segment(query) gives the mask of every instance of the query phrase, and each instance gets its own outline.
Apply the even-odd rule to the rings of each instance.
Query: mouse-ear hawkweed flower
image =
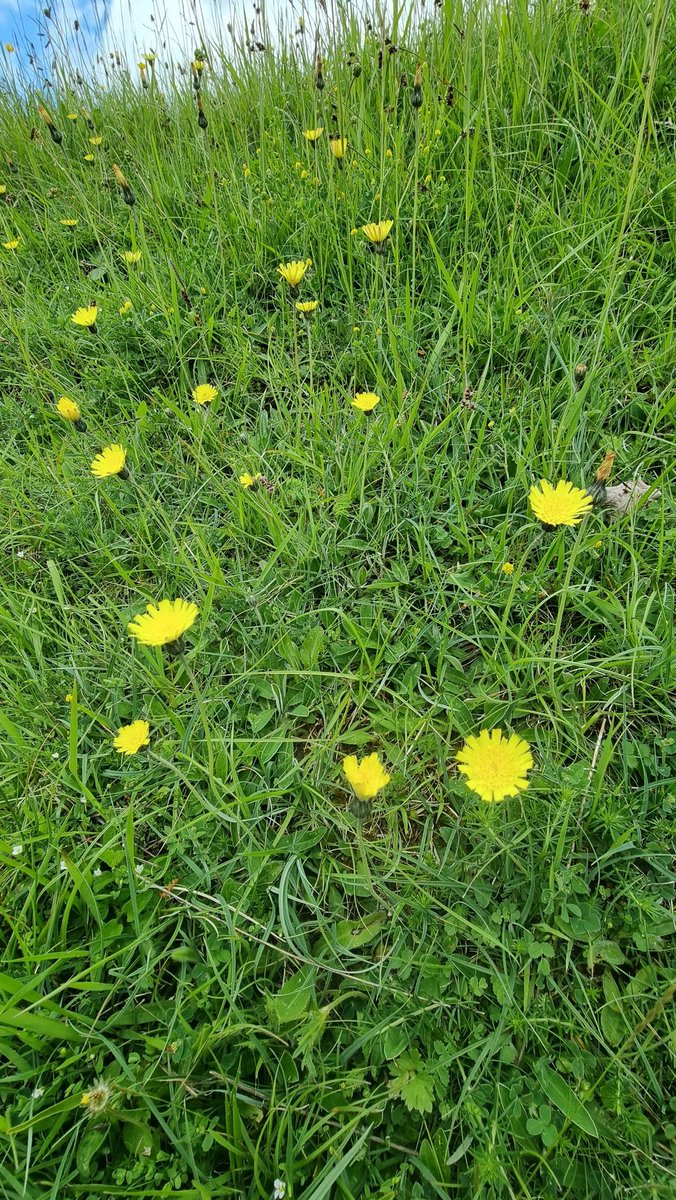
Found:
[[[314,142],[320,138],[325,127],[321,126],[316,128],[305,130],[303,131],[303,135],[306,140],[310,142]]]
[[[96,304],[85,307],[79,307],[71,317],[71,321],[78,326],[89,329],[91,333],[96,333],[96,325],[98,309]]]
[[[483,729],[478,736],[468,736],[461,750],[455,755],[459,771],[464,775],[467,786],[489,804],[517,794],[528,787],[527,772],[533,768],[533,757],[527,742],[514,734],[504,738],[500,728],[490,731]]]
[[[126,265],[134,265],[139,263],[142,256],[142,252],[138,250],[135,251],[131,250],[125,250],[121,252],[121,256]]]
[[[377,752],[363,758],[360,763],[355,755],[344,757],[343,764],[343,771],[354,793],[358,803],[352,805],[355,815],[362,819],[369,817],[371,802],[390,780],[391,776],[386,771]]]
[[[319,306],[319,301],[315,300],[310,301],[297,301],[295,305],[296,310],[305,318],[307,318],[316,311]]]
[[[117,475],[124,479],[129,478],[129,473],[126,467],[126,450],[119,444],[112,444],[104,447],[94,459],[91,465],[91,472],[98,478],[104,478]]]
[[[365,393],[357,393],[351,403],[354,408],[367,413],[372,411],[380,402],[380,397],[376,394],[367,392]]]
[[[206,383],[197,385],[192,391],[192,398],[194,402],[201,406],[209,405],[218,395],[218,390],[211,384]]]
[[[20,243],[20,239],[12,239],[8,241],[3,243],[3,247],[7,250],[11,252],[16,251],[19,247]]]
[[[383,252],[386,248],[386,242],[394,223],[393,220],[388,219],[377,222],[368,223],[361,227],[373,250],[377,252]]]
[[[124,201],[129,207],[135,205],[135,196],[123,173],[118,165],[114,163],[110,165],[117,183],[122,192]]]
[[[345,155],[348,143],[346,138],[341,137],[338,135],[331,135],[329,142],[329,148],[331,153],[338,163],[341,169],[343,165],[342,160]]]
[[[126,316],[132,311],[133,307],[131,300],[127,299],[119,308],[119,314],[122,316]]]
[[[246,472],[239,476],[239,483],[246,489],[254,487],[265,478],[263,475],[259,473],[254,476],[247,472]]]
[[[513,563],[507,561],[502,564],[500,569],[504,574],[509,576],[513,574],[515,569]]]
[[[120,727],[113,741],[113,747],[125,756],[134,755],[142,748],[150,744],[150,727],[147,721],[139,719],[127,725]]]
[[[63,396],[58,399],[56,404],[56,408],[59,414],[66,420],[72,423],[74,427],[79,432],[86,432],[86,426],[81,419],[81,412],[78,404],[69,397]]]
[[[172,646],[174,655],[180,653],[182,648],[181,641],[184,634],[192,627],[199,613],[198,605],[181,599],[163,600],[157,605],[151,603],[147,605],[146,612],[135,617],[128,625],[128,632],[142,644],[148,646]]]
[[[312,260],[295,260],[284,264],[280,264],[276,269],[283,279],[284,278],[291,288],[292,292],[296,291],[306,272]]]
[[[62,140],[62,134],[55,125],[52,117],[42,103],[38,103],[38,111],[41,118],[47,127],[53,141],[57,144],[61,144]]]
[[[562,525],[571,527],[577,525],[593,506],[593,498],[586,490],[578,488],[568,481],[559,481],[555,488],[547,480],[541,480],[539,487],[535,484],[531,487],[529,495],[530,505],[535,516],[545,524],[552,527]]]

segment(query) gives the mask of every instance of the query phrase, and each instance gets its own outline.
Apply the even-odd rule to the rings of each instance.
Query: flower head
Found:
[[[16,251],[20,244],[20,239],[12,239],[2,244],[4,248],[9,251]]]
[[[90,305],[92,306],[78,308],[71,318],[72,322],[81,327],[92,329],[95,327],[97,318],[98,310],[97,305]]]
[[[311,129],[303,131],[304,138],[310,142],[316,141],[322,135],[324,127],[319,127]]]
[[[137,720],[120,728],[113,742],[113,747],[123,755],[128,756],[136,754],[141,748],[148,745],[150,728],[148,722],[144,720]]]
[[[65,227],[71,228],[75,227],[78,223],[78,218],[62,218],[60,222]]]
[[[381,245],[385,242],[394,224],[393,220],[385,220],[375,223],[369,223],[362,226],[362,230],[367,238],[372,244]]]
[[[140,262],[142,255],[141,251],[125,250],[121,252],[121,256],[124,262],[128,265],[136,264]]]
[[[96,1117],[103,1113],[110,1104],[113,1096],[112,1088],[104,1080],[98,1079],[90,1090],[83,1093],[81,1097],[80,1104],[88,1109],[89,1113],[92,1117]]]
[[[308,260],[295,260],[285,264],[281,264],[277,267],[277,271],[287,282],[292,289],[297,288],[304,276],[309,264]]]
[[[528,744],[515,734],[504,739],[500,728],[490,731],[483,729],[478,736],[469,736],[456,756],[459,771],[466,776],[466,785],[488,803],[495,802],[514,795],[528,787],[527,773],[533,766],[533,758]]]
[[[570,481],[559,481],[555,488],[547,480],[541,480],[540,486],[532,485],[529,495],[530,504],[534,514],[540,521],[551,526],[576,526],[592,507],[593,499],[586,490],[574,487]]]
[[[314,312],[319,306],[319,301],[314,300],[312,301],[297,301],[295,305],[296,310],[302,315],[306,316]]]
[[[127,300],[119,307],[119,315],[124,316],[131,312],[133,307],[131,300]]]
[[[501,570],[504,574],[509,575],[513,574],[515,569],[513,563],[507,561],[502,564]]]
[[[88,162],[93,162],[95,158],[95,157],[93,153],[88,153],[84,155],[84,160]]]
[[[366,801],[373,799],[386,785],[389,781],[390,777],[380,760],[378,753],[373,753],[359,762],[355,756],[348,756],[343,761],[343,771],[348,781],[359,800]]]
[[[260,473],[254,476],[247,472],[245,473],[239,476],[239,481],[242,486],[247,489],[254,486],[264,478]]]
[[[357,393],[351,403],[353,407],[363,412],[369,412],[373,410],[380,401],[380,397],[373,392]]]
[[[65,115],[67,115],[67,119],[71,121],[77,121],[78,117],[78,114],[74,112],[70,112]]]
[[[329,139],[329,148],[331,153],[337,160],[341,160],[344,156],[347,148],[347,139],[336,136]]]
[[[218,391],[212,384],[198,384],[192,391],[192,397],[195,403],[202,406],[209,404],[217,397]]]
[[[56,407],[59,414],[67,420],[75,423],[80,421],[81,415],[80,409],[77,403],[68,397],[62,395],[57,402]]]
[[[97,147],[102,144],[103,138],[101,135],[96,135],[92,136],[88,139],[90,145]]]
[[[96,477],[101,478],[116,475],[126,475],[126,450],[119,444],[112,444],[103,448],[101,452],[96,456],[91,465],[91,471]]]
[[[177,641],[194,624],[199,612],[197,605],[182,599],[160,601],[158,605],[148,604],[146,611],[133,619],[128,625],[128,631],[144,645],[153,646],[162,646]]]

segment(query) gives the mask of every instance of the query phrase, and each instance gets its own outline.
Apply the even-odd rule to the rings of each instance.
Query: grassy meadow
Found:
[[[0,102],[0,509],[0,1196],[5,1200],[225,1200],[236,1197],[296,1200],[667,1200],[675,1185],[673,844],[676,812],[674,701],[674,190],[676,22],[667,2],[441,4],[377,17],[362,28],[341,8],[321,20],[317,63],[314,17],[279,40],[257,19],[250,39],[194,48],[195,63],[172,64],[150,43],[143,68],[111,65],[105,89],[60,62],[47,89],[18,83],[8,50]],[[496,728],[527,743],[527,786],[487,803],[456,759],[467,739]],[[178,598],[200,611],[180,642],[148,646],[127,628],[151,604]],[[543,480],[590,490],[594,503],[573,526],[538,520],[530,491]],[[375,797],[355,793],[342,763],[376,754],[383,771]],[[115,747],[119,729],[149,723],[134,754]],[[609,504],[613,486],[642,480],[639,503]],[[113,474],[94,475],[91,462],[109,445],[124,448],[105,458]],[[293,261],[305,268],[295,288],[277,270]],[[362,228],[392,221],[380,246]],[[352,403],[369,392],[380,400],[369,413]],[[92,329],[72,316],[95,306]]]

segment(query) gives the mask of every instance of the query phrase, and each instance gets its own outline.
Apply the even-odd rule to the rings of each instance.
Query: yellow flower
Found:
[[[311,260],[295,260],[285,264],[280,264],[277,268],[277,272],[288,282],[289,286],[293,289],[297,288],[304,276]]]
[[[304,315],[312,314],[318,307],[320,303],[316,300],[311,301],[297,301],[295,305],[297,311]]]
[[[332,154],[337,160],[341,160],[343,158],[346,151],[348,142],[346,138],[332,137],[329,141],[329,148]]]
[[[490,731],[483,729],[478,737],[470,735],[456,757],[460,772],[466,776],[467,786],[487,802],[495,802],[514,795],[528,787],[526,774],[533,766],[533,758],[528,744],[516,734],[504,739],[500,728]]]
[[[145,646],[162,646],[177,641],[194,624],[199,612],[197,605],[182,599],[160,601],[158,605],[148,604],[146,611],[135,618],[128,624],[128,632]]]
[[[305,139],[311,142],[315,141],[322,135],[324,127],[319,127],[303,131],[303,135]]]
[[[101,478],[116,475],[127,475],[126,466],[126,450],[119,444],[112,444],[103,448],[101,452],[96,456],[91,465],[91,471],[96,477]]]
[[[243,173],[245,178],[249,178],[251,174],[251,170],[247,164],[243,164]]]
[[[78,308],[71,318],[72,322],[79,326],[92,329],[95,327],[97,318],[97,305],[90,305],[92,306]]]
[[[127,300],[119,307],[119,314],[123,316],[127,315],[128,313],[132,311],[133,306],[131,300]]]
[[[218,391],[212,384],[200,384],[195,387],[192,392],[192,397],[195,402],[200,405],[205,405],[210,403],[218,396]]]
[[[64,218],[59,222],[64,226],[70,228],[75,227],[78,223],[78,219],[74,218]]]
[[[139,263],[141,259],[142,255],[141,251],[125,250],[121,252],[121,256],[125,263],[131,265]]]
[[[565,525],[572,526],[579,524],[583,516],[589,512],[593,504],[593,498],[583,489],[577,488],[569,481],[559,481],[555,488],[547,480],[541,480],[540,486],[532,485],[529,495],[530,504],[534,514],[540,521],[551,526]]]
[[[9,251],[16,251],[20,244],[20,239],[13,239],[3,243],[4,248]]]
[[[247,472],[239,476],[239,483],[245,488],[250,488],[259,482],[264,477],[260,474],[253,476]]]
[[[90,145],[97,147],[102,144],[103,138],[101,135],[90,136],[88,140]]]
[[[84,160],[88,162],[93,162],[95,157],[92,153],[88,153],[84,155]]]
[[[392,153],[391,149],[387,148],[385,151],[385,157],[388,158],[392,158]]]
[[[69,397],[61,396],[57,402],[56,407],[59,414],[67,420],[75,423],[80,420],[81,414],[78,404]]]
[[[143,720],[137,720],[120,728],[113,742],[113,747],[123,755],[134,755],[143,747],[148,746],[150,729],[148,721]]]
[[[362,230],[370,242],[377,245],[384,243],[388,236],[393,226],[393,220],[386,220],[375,223],[369,223],[363,226]]]
[[[2,184],[0,184],[0,195],[2,195],[6,194],[6,185]]]
[[[194,72],[199,73],[203,72],[204,66],[204,61],[197,59],[192,61],[191,68]]]
[[[366,393],[357,393],[351,403],[353,407],[363,412],[369,412],[373,410],[380,401],[380,397],[373,393],[368,392]]]
[[[343,761],[343,770],[348,781],[359,800],[365,801],[373,799],[386,785],[390,781],[390,776],[385,770],[377,753],[373,753],[358,762],[356,756],[348,756]]]
[[[504,562],[501,567],[501,570],[504,574],[509,575],[513,574],[514,570],[514,565],[510,562]]]
[[[308,170],[305,169],[300,172],[300,178],[304,180],[304,179],[308,178],[309,174]]]
[[[67,114],[67,119],[72,121],[76,121],[78,118],[78,114],[73,112],[71,112]]]
[[[146,71],[147,67],[146,61],[140,60],[137,65],[139,70],[142,74]]]

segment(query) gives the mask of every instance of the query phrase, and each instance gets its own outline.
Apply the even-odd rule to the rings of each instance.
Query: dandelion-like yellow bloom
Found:
[[[343,771],[349,783],[359,800],[365,801],[373,799],[389,782],[390,777],[380,760],[378,753],[373,753],[360,761],[359,763],[356,756],[348,756],[343,761]]]
[[[103,138],[101,135],[90,136],[88,140],[90,145],[97,147],[102,144]]]
[[[324,130],[324,127],[317,127],[317,128],[305,130],[303,133],[304,138],[310,142],[314,142],[321,136]]]
[[[533,758],[528,744],[515,734],[505,739],[500,728],[490,731],[483,729],[478,736],[469,736],[456,756],[459,771],[466,776],[467,786],[485,801],[491,803],[517,794],[528,787],[527,773],[533,766]]]
[[[369,223],[362,226],[362,230],[369,241],[374,244],[381,244],[385,242],[394,224],[393,220],[385,220],[375,223]]]
[[[258,483],[263,477],[261,473],[254,476],[246,472],[239,476],[239,483],[245,488],[250,488]]]
[[[89,328],[93,328],[96,324],[98,310],[96,304],[91,306],[78,308],[71,318],[72,322],[81,327]]]
[[[294,289],[298,287],[304,276],[310,263],[310,260],[295,260],[284,264],[280,264],[277,268],[277,272],[286,280],[290,287]]]
[[[146,611],[133,619],[128,625],[128,632],[145,646],[162,646],[177,641],[194,624],[199,612],[197,605],[182,599],[160,601],[158,605],[148,604]]]
[[[6,185],[2,184],[0,184],[0,195],[5,195],[7,190]]]
[[[91,465],[91,471],[98,479],[126,473],[126,450],[119,444],[112,444],[103,448],[101,452],[96,456]]]
[[[315,300],[311,301],[297,301],[295,305],[296,310],[303,315],[307,315],[313,313],[319,306],[319,302]]]
[[[243,170],[243,174],[245,178],[249,178],[251,175],[251,170],[247,164],[244,164],[242,170]]]
[[[88,153],[84,155],[84,160],[88,162],[92,162],[96,159],[93,153]]]
[[[113,742],[113,747],[123,755],[127,756],[136,754],[140,749],[148,745],[150,740],[149,736],[150,728],[149,723],[144,720],[137,720],[120,728]]]
[[[64,226],[70,228],[75,227],[78,223],[78,218],[64,218],[59,222]]]
[[[217,397],[218,391],[212,384],[198,384],[192,391],[192,397],[195,403],[202,406],[209,404]]]
[[[73,112],[69,112],[67,115],[67,119],[71,121],[77,121],[78,118],[78,114]]]
[[[380,397],[374,393],[366,392],[366,393],[357,393],[351,403],[353,407],[363,412],[369,412],[373,410],[380,401]]]
[[[138,65],[138,68],[141,73],[145,72],[147,68],[147,62],[143,60],[140,60],[137,65]]]
[[[121,256],[124,262],[128,265],[133,265],[140,262],[142,255],[141,251],[125,250],[121,252]]]
[[[9,251],[16,251],[20,244],[20,239],[12,239],[2,244],[4,248]]]
[[[344,156],[347,148],[348,143],[346,138],[334,137],[329,140],[329,148],[331,153],[337,160],[341,160]]]
[[[510,562],[504,562],[501,567],[501,570],[504,574],[509,575],[513,574],[514,570],[514,565]]]
[[[124,316],[131,312],[133,307],[131,300],[127,300],[119,307],[119,315]]]
[[[202,72],[204,68],[204,61],[197,59],[192,61],[191,65],[191,69],[198,74]]]
[[[80,409],[77,403],[67,396],[61,396],[57,402],[56,407],[59,414],[67,420],[74,423],[79,421],[81,417]]]
[[[579,524],[581,520],[592,508],[593,500],[587,491],[576,487],[569,481],[559,481],[555,488],[547,480],[541,480],[540,486],[532,485],[529,495],[530,505],[535,516],[544,523],[551,526],[565,525],[572,526]]]

